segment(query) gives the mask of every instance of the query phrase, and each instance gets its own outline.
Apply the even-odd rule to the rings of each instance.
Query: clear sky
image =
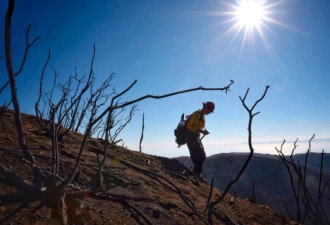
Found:
[[[280,147],[282,141],[286,139],[285,151],[290,154],[293,141],[299,138],[297,152],[306,152],[309,138],[316,134],[311,150],[317,152],[323,150],[330,153],[330,38],[330,0],[276,0],[256,2],[250,0],[249,7],[254,4],[254,12],[250,16],[242,1],[198,0],[114,0],[110,1],[102,0],[17,0],[12,25],[12,48],[15,68],[17,72],[25,47],[25,29],[31,24],[30,40],[39,35],[40,39],[30,50],[25,68],[17,79],[18,93],[22,112],[34,114],[34,104],[37,99],[39,81],[42,68],[50,47],[52,56],[50,63],[60,75],[60,80],[64,81],[73,73],[76,66],[79,75],[88,74],[93,45],[97,45],[94,69],[98,81],[103,81],[110,72],[118,74],[112,83],[118,92],[129,86],[134,80],[139,80],[132,90],[121,99],[127,101],[148,94],[159,95],[195,87],[225,87],[231,80],[235,81],[229,93],[200,91],[158,100],[149,99],[139,103],[137,111],[132,122],[126,127],[121,136],[129,149],[138,150],[142,124],[142,114],[145,114],[145,127],[142,147],[144,152],[148,154],[170,157],[189,155],[187,147],[176,148],[173,131],[179,121],[181,113],[189,114],[202,107],[202,101],[213,101],[216,105],[215,112],[206,117],[206,128],[211,133],[202,140],[207,156],[225,152],[248,152],[247,137],[248,116],[239,99],[250,88],[247,104],[252,104],[262,96],[266,86],[270,85],[267,95],[254,111],[261,111],[253,120],[253,145],[256,152],[275,154],[275,147]],[[0,1],[0,36],[1,41],[0,56],[4,56],[4,16],[8,1]],[[5,67],[5,60],[0,59],[0,87],[8,79]],[[0,95],[0,105],[9,98],[9,88]],[[52,71],[49,66],[46,72],[46,85],[52,82]]]

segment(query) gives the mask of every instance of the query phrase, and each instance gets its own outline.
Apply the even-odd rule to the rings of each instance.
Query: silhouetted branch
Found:
[[[255,180],[253,180],[252,186],[252,190],[251,197],[249,199],[250,202],[255,204],[256,203],[255,188]]]
[[[50,113],[51,115],[51,125],[52,143],[52,159],[51,172],[56,175],[59,169],[59,163],[58,146],[57,141],[58,141],[56,129],[55,120],[55,112],[54,108],[52,108]]]
[[[42,70],[39,86],[39,95],[37,100],[35,104],[35,109],[37,120],[42,129],[46,129],[44,124],[43,121],[43,112],[40,112],[39,107],[40,102],[42,95],[43,85],[43,80],[46,68],[49,62],[51,55],[50,49],[49,49],[47,58]]]
[[[205,209],[206,212],[209,207],[211,199],[213,192],[213,188],[214,180],[212,177],[210,188],[210,190],[207,202]]]
[[[142,124],[142,128],[140,140],[139,145],[139,149],[141,153],[142,151],[142,146],[140,145],[142,145],[144,130],[144,115],[143,113]]]
[[[68,115],[69,111],[73,109],[74,113],[73,112],[73,117],[72,121],[75,121],[73,120],[76,116],[76,114],[79,107],[79,104],[84,94],[88,89],[90,87],[93,73],[93,68],[96,50],[95,45],[94,43],[93,48],[93,53],[91,61],[90,69],[88,77],[85,85],[76,98],[76,93],[74,96],[71,101],[71,103],[67,109],[66,109],[61,118],[59,118],[58,124],[61,124],[66,116]],[[70,126],[66,129],[69,130],[73,125],[73,123],[70,123]],[[78,86],[79,88],[80,81],[78,81],[78,85],[76,90],[78,91]],[[72,108],[75,107],[74,109]]]
[[[303,178],[306,183],[307,164],[307,162],[309,154],[311,150],[311,141],[314,139],[315,135],[314,133],[313,136],[310,138],[309,143],[309,147],[305,155],[304,170],[304,176]]]
[[[19,75],[22,71],[25,64],[28,52],[30,48],[40,37],[41,36],[37,36],[33,41],[29,43],[29,34],[31,26],[31,24],[27,27],[26,36],[25,40],[26,46],[24,54],[21,65],[19,69],[15,74],[15,77]],[[8,85],[9,85],[10,81],[9,79],[0,89],[0,96],[2,92]],[[4,56],[5,57],[1,57],[1,59],[6,57]]]
[[[126,106],[131,105],[135,103],[139,102],[148,98],[159,99],[168,97],[176,95],[185,93],[190,92],[201,90],[206,91],[226,91],[226,94],[228,90],[229,92],[231,85],[235,82],[232,80],[230,80],[230,83],[226,86],[222,88],[205,88],[201,86],[197,88],[188,89],[181,91],[173,92],[168,94],[156,96],[154,95],[146,95],[142,97],[117,105],[112,107],[108,107],[104,112],[95,119],[95,123],[100,119],[105,116],[108,111],[126,107]],[[130,86],[121,93],[121,95],[125,93],[133,87],[137,82],[137,80],[135,80]]]
[[[95,115],[99,108],[104,106],[108,100],[111,95],[115,93],[113,89],[112,93],[107,93],[106,91],[109,86],[110,88],[110,81],[114,78],[114,74],[112,72],[108,77],[102,84],[100,88],[98,88],[95,92],[93,89],[94,83],[93,81],[90,87],[90,96],[87,100],[87,102],[83,108],[82,106],[82,110],[78,119],[78,121],[74,130],[77,132],[86,115],[88,110],[93,114]]]
[[[25,42],[26,46],[23,58],[21,65],[19,69],[15,74],[15,76],[19,75],[21,72],[25,64],[27,56],[29,49],[40,37],[41,36],[37,36],[33,41],[29,43],[29,34],[31,26],[31,24],[30,24],[27,29],[26,33],[26,37]]]
[[[300,212],[301,212],[300,208],[299,199],[299,193],[297,189],[295,188],[295,184],[293,176],[290,165],[292,165],[292,162],[286,159],[286,158],[283,152],[283,147],[285,143],[285,140],[284,140],[281,145],[280,149],[275,148],[278,154],[278,156],[277,157],[282,160],[282,163],[286,166],[290,179],[290,181],[294,196],[297,210],[296,220],[299,221],[301,220],[301,216]],[[292,152],[291,155],[292,156],[294,152],[294,148],[295,150],[297,146],[296,144],[298,140],[297,138],[296,141],[294,143],[294,147]],[[291,215],[291,213],[288,209],[288,207],[286,207],[288,214]]]
[[[283,147],[285,140],[282,143],[280,149],[276,148],[278,154],[277,158],[278,157],[286,167],[290,177],[291,187],[294,195],[296,206],[296,216],[295,220],[305,223],[310,224],[329,224],[329,220],[327,210],[325,210],[322,201],[323,199],[327,199],[326,195],[324,191],[328,181],[323,184],[323,163],[324,151],[322,151],[320,165],[319,178],[316,195],[313,194],[311,189],[307,185],[307,165],[309,153],[311,152],[311,142],[315,135],[313,135],[309,142],[309,146],[306,152],[304,161],[304,165],[303,169],[300,165],[299,160],[296,162],[293,157],[294,152],[298,146],[297,143],[298,139],[294,142],[294,146],[288,160],[283,153]],[[296,182],[293,180],[296,179]]]
[[[111,133],[111,138],[112,142],[116,142],[116,140],[118,136],[126,126],[130,123],[133,118],[133,116],[137,109],[137,105],[133,105],[130,109],[130,113],[129,111],[128,115],[124,121],[123,123],[121,119],[119,119],[118,118],[117,123],[115,123],[114,122],[113,127],[118,126],[113,133],[112,135]]]
[[[79,151],[75,165],[67,179],[62,183],[63,187],[63,190],[67,188],[71,183],[73,180],[79,166],[82,156],[85,146],[87,139],[92,128],[91,122],[90,120],[85,131],[83,139],[81,144],[80,147]]]
[[[244,107],[248,112],[249,113],[248,134],[248,141],[250,152],[249,156],[248,157],[243,165],[241,169],[234,179],[230,181],[220,197],[215,201],[210,203],[208,215],[208,220],[210,224],[213,224],[212,220],[213,208],[223,200],[229,191],[232,186],[233,185],[237,182],[245,170],[251,159],[253,155],[254,151],[254,149],[252,145],[252,123],[254,116],[258,114],[260,112],[254,113],[253,114],[253,110],[259,102],[261,102],[265,96],[268,90],[269,86],[266,86],[266,88],[261,98],[257,100],[251,108],[251,109],[248,108],[245,102],[247,96],[249,91],[249,89],[247,89],[246,93],[243,99],[239,95],[239,97]]]
[[[20,108],[18,98],[16,91],[17,90],[16,83],[15,74],[14,74],[12,58],[11,51],[11,29],[12,17],[14,9],[15,4],[15,0],[9,0],[8,5],[8,7],[5,18],[5,46],[6,66],[7,70],[11,88],[11,93],[13,104],[15,111],[15,121],[18,137],[19,144],[22,149],[25,156],[31,163],[35,164],[36,162],[34,158],[29,152],[26,143],[24,135],[23,127],[22,126]]]

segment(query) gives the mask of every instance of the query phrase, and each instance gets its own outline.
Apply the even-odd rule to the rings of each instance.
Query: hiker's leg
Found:
[[[204,162],[206,158],[206,157],[205,153],[204,148],[200,140],[198,139],[197,141],[197,145],[195,147],[195,160],[194,173],[199,177],[201,175]]]
[[[192,162],[194,163],[193,171],[196,176],[200,176],[200,175],[202,172],[203,163],[204,163],[206,157],[205,154],[203,146],[198,136],[194,134],[190,133],[187,136],[187,145],[189,149]]]
[[[197,135],[194,134],[190,132],[187,132],[186,136],[186,140],[187,144],[190,154],[191,159],[194,165],[194,172],[195,170],[195,166],[197,162],[198,164],[198,139]]]

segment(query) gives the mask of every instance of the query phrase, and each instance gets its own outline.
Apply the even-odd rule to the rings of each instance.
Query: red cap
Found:
[[[213,112],[215,108],[215,104],[213,102],[209,101],[204,103],[203,102],[203,107],[207,107],[211,112]]]

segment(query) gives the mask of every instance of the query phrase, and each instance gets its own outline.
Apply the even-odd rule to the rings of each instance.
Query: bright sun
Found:
[[[265,18],[266,10],[264,6],[263,7],[263,2],[255,0],[245,0],[238,2],[238,6],[235,13],[237,18],[237,22],[238,22],[240,26],[243,26],[249,29],[256,28],[254,27],[259,28],[259,27]]]
[[[253,44],[250,46],[255,46],[254,44],[259,40],[263,41],[264,46],[269,54],[272,55],[272,47],[265,33],[271,35],[272,33],[271,25],[276,25],[291,29],[289,26],[281,22],[277,19],[281,14],[281,6],[284,6],[287,1],[285,0],[222,0],[221,3],[228,7],[222,7],[226,11],[219,11],[215,14],[226,18],[218,24],[220,25],[229,24],[228,28],[219,36],[217,40],[228,39],[225,37],[231,37],[227,47],[228,49],[232,49],[231,47],[237,39],[241,39],[240,53],[240,57],[242,53],[245,45],[248,43]]]

